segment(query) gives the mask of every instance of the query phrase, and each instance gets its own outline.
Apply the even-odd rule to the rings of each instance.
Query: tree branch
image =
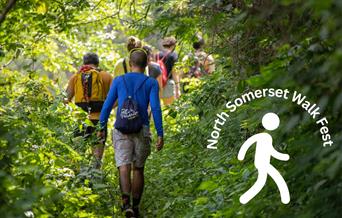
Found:
[[[5,19],[7,14],[14,6],[16,2],[16,0],[9,0],[6,5],[4,9],[2,11],[0,15],[0,26],[2,23]]]
[[[107,19],[113,18],[119,14],[121,12],[117,12],[111,15],[108,15],[108,16],[95,20],[88,21],[84,22],[80,22],[80,23],[73,24],[73,26],[80,25],[84,25],[94,23],[103,21]]]
[[[93,12],[96,8],[97,10],[97,8],[101,3],[103,0],[99,0],[99,2],[92,8],[91,9]]]

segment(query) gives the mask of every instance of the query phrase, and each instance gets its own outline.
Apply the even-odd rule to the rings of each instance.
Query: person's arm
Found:
[[[106,99],[103,105],[100,115],[100,123],[102,128],[106,126],[109,116],[114,104],[117,99],[118,96],[117,91],[117,79],[115,79],[111,85],[111,86]]]
[[[209,74],[213,73],[215,70],[215,66],[214,57],[213,59],[212,55],[210,55],[206,58],[205,65],[205,71]]]
[[[159,74],[159,75],[156,79],[158,83],[159,89],[159,96],[161,99],[163,87],[162,84],[162,74]]]
[[[154,121],[154,122],[158,137],[157,145],[156,146],[158,150],[162,149],[164,143],[163,141],[163,137],[164,133],[163,132],[162,119],[162,115],[160,103],[159,94],[159,89],[157,81],[153,80],[152,81],[152,85],[150,94],[149,99],[150,97],[150,105]]]
[[[180,77],[176,71],[174,70],[172,70],[172,78],[174,79],[175,83],[175,97],[176,99],[180,97]]]
[[[113,76],[111,74],[104,71],[101,71],[100,74],[103,81],[104,91],[103,89],[104,93],[105,98],[106,98],[109,92],[109,90],[111,86],[113,80]]]
[[[108,73],[107,76],[108,74],[109,85],[109,89],[111,87],[113,79],[114,79],[112,75]]]
[[[281,153],[274,149],[273,148],[272,153],[271,155],[275,158],[279,160],[286,161],[288,161],[290,157],[288,154]]]
[[[179,72],[176,72],[174,68],[175,68],[175,63],[176,63],[178,59],[178,55],[176,54],[170,57],[172,57],[172,64],[173,66],[171,74],[172,72],[172,78],[174,79],[175,83],[175,97],[176,99],[179,98],[180,94],[180,77],[178,73]]]
[[[105,73],[105,77],[107,82],[106,83],[105,90],[105,94],[106,98],[109,92],[109,90],[112,84],[113,78],[113,76],[111,74],[107,73]],[[113,106],[113,110],[117,105],[117,100]]]
[[[162,115],[159,96],[159,89],[157,81],[153,80],[150,81],[152,81],[152,85],[150,94],[149,99],[150,97],[150,104],[153,117],[155,126],[156,127],[157,135],[163,137],[162,117]]]
[[[74,89],[75,85],[75,80],[76,76],[74,74],[70,79],[68,83],[67,90],[66,88],[67,98],[65,103],[67,103],[71,102],[73,97],[74,97],[75,91]]]
[[[250,146],[256,142],[257,136],[258,135],[254,135],[247,139],[241,147],[238,154],[238,160],[242,161],[244,158],[246,153]]]

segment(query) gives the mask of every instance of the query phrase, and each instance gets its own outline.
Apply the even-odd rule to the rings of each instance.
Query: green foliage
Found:
[[[111,186],[105,174],[91,168],[91,144],[80,138],[73,139],[73,133],[85,118],[85,113],[71,107],[67,108],[61,102],[58,91],[55,86],[45,78],[40,79],[32,74],[32,78],[25,77],[15,72],[3,71],[1,75],[2,86],[0,87],[1,111],[0,131],[1,137],[1,166],[0,175],[1,203],[0,212],[8,217],[23,217],[25,213],[41,214],[50,217],[60,216],[69,217],[81,217],[111,216],[118,206],[113,204],[117,201],[112,198]]]
[[[190,28],[183,28],[179,37],[191,43],[191,35],[196,31],[202,32],[209,40],[206,48],[216,53],[219,70],[211,77],[203,78],[204,83],[195,91],[185,96],[165,112],[166,130],[167,136],[165,150],[161,153],[153,154],[147,165],[147,184],[144,201],[145,209],[153,216],[169,217],[173,216],[182,217],[289,217],[318,217],[322,216],[337,217],[341,214],[341,184],[342,174],[341,155],[341,93],[340,89],[342,77],[339,72],[341,55],[340,31],[336,31],[342,24],[336,17],[342,7],[337,1],[324,5],[289,1],[278,4],[267,2],[248,4],[242,1],[236,1],[232,4],[221,1],[198,1],[189,3],[183,14],[175,8],[164,5],[163,10],[168,12],[166,16],[155,17],[153,30],[166,23],[170,34],[177,34],[178,21],[194,15],[193,24]],[[244,140],[253,134],[263,131],[260,124],[262,115],[269,111],[274,111],[280,115],[282,128],[272,133],[277,150],[290,154],[291,160],[287,162],[274,161],[274,165],[279,169],[288,184],[292,199],[289,205],[281,205],[276,185],[269,180],[261,193],[247,205],[240,205],[238,198],[256,181],[256,171],[253,164],[253,148],[243,162],[237,161],[237,153]],[[221,131],[217,151],[206,149],[207,141],[213,128],[216,113],[223,112],[227,100],[233,100],[245,91],[266,87],[286,88],[304,93],[310,100],[318,103],[324,116],[329,120],[329,129],[335,144],[329,148],[323,148],[318,127],[303,109],[292,103],[274,99],[260,99],[243,106],[233,113]],[[177,16],[176,22],[172,22],[171,18]]]
[[[118,58],[126,55],[124,43],[126,35],[135,34],[158,48],[158,36],[175,35],[179,43],[177,50],[181,60],[184,54],[189,53],[196,34],[202,35],[207,41],[205,50],[215,57],[217,70],[213,75],[199,79],[186,79],[188,93],[171,106],[164,109],[165,148],[160,152],[153,152],[146,164],[146,185],[142,203],[142,213],[148,217],[339,217],[342,212],[342,178],[341,117],[342,97],[341,52],[342,22],[339,18],[342,7],[340,1],[242,1],[205,0],[193,1],[183,0],[161,1],[150,0],[132,1],[87,0],[49,1],[26,0],[18,2],[10,11],[1,25],[0,42],[0,213],[7,217],[29,217],[31,213],[38,217],[120,217],[118,174],[113,161],[114,152],[109,137],[101,171],[93,170],[91,150],[92,140],[86,141],[72,134],[88,122],[85,114],[72,105],[65,106],[62,102],[64,88],[69,74],[77,71],[82,55],[89,50],[100,54],[102,68],[110,71]],[[289,162],[272,162],[286,179],[292,199],[289,205],[281,205],[277,188],[269,179],[263,190],[248,205],[240,205],[238,198],[256,181],[256,171],[253,164],[253,147],[242,162],[237,160],[237,152],[246,138],[263,130],[260,124],[261,115],[271,110],[279,114],[282,128],[272,132],[276,149],[291,155]],[[245,91],[268,87],[281,88],[303,93],[311,101],[319,104],[321,113],[327,117],[334,144],[331,148],[322,148],[319,128],[306,112],[297,105],[278,99],[259,99],[239,107],[222,128],[217,151],[205,148],[212,129],[216,114],[224,110],[226,102],[240,96]],[[186,63],[180,63],[178,69],[186,69]],[[6,1],[0,1],[1,8]]]

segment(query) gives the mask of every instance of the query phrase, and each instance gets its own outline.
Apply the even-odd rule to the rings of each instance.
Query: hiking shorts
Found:
[[[161,98],[169,98],[175,96],[175,84],[174,80],[170,79],[169,79],[166,84],[162,91],[162,95]]]
[[[119,130],[115,129],[113,131],[113,141],[115,152],[115,156],[116,166],[119,167],[123,165],[131,164],[133,163],[135,167],[139,167],[140,168],[144,167],[147,158],[151,152],[151,136],[148,127],[144,127],[139,133],[129,134],[122,134]]]

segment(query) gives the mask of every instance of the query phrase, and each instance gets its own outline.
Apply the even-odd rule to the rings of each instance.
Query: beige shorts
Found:
[[[139,133],[133,134],[124,134],[114,128],[113,133],[113,141],[115,152],[115,159],[117,167],[129,164],[134,163],[134,166],[139,167],[143,167],[147,158],[151,152],[151,136],[148,128],[143,128]]]
[[[175,96],[175,84],[174,80],[170,79],[169,79],[166,84],[162,91],[162,95],[161,98],[169,98]]]

